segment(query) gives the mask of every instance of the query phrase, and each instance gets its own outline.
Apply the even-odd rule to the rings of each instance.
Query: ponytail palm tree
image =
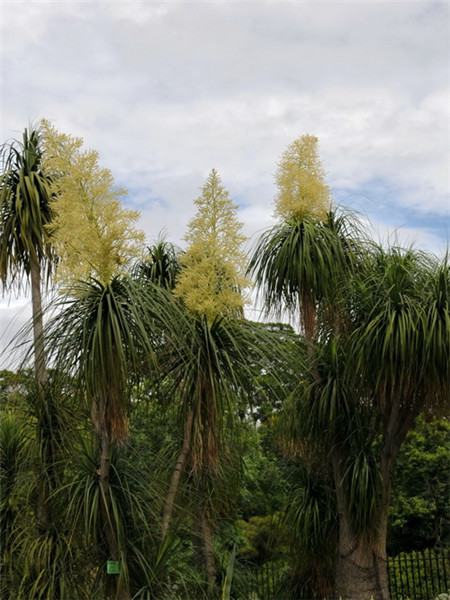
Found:
[[[44,152],[41,128],[25,129],[21,141],[15,140],[2,146],[0,150],[1,173],[0,178],[0,278],[4,290],[9,286],[20,289],[24,282],[31,281],[32,317],[34,368],[37,392],[36,408],[45,401],[47,377],[42,306],[42,278],[48,283],[54,271],[56,263],[56,254],[49,228],[54,216],[54,195],[51,186],[52,182],[44,163]],[[39,516],[39,528],[46,531],[50,524],[50,483],[47,476],[53,468],[54,460],[52,449],[48,447],[42,466],[43,472],[39,482],[40,488],[36,506]]]
[[[317,151],[317,138],[306,134],[294,141],[282,156],[276,179],[278,190],[275,206],[279,222],[263,234],[258,242],[249,264],[249,273],[255,277],[258,290],[262,295],[267,313],[281,314],[285,310],[291,317],[298,318],[305,337],[310,341],[316,339],[318,334],[317,311],[329,308],[337,299],[336,294],[343,280],[351,271],[357,258],[359,231],[355,219],[350,215],[332,210],[329,190],[326,184]]]
[[[331,210],[331,200],[317,152],[317,139],[311,136],[303,136],[291,144],[282,157],[276,179],[278,190],[276,201],[276,213],[281,220],[261,236],[249,264],[249,272],[255,276],[258,290],[262,294],[266,312],[279,315],[284,311],[299,322],[305,339],[310,342],[308,354],[308,372],[312,377],[311,383],[307,377],[302,386],[312,390],[311,386],[320,382],[322,376],[315,358],[318,349],[317,344],[322,336],[325,340],[341,322],[339,318],[341,289],[343,283],[349,276],[357,263],[359,231],[353,218],[346,214]],[[304,430],[299,403],[295,401],[293,413],[285,408],[283,414],[288,436],[293,438],[294,446],[304,448],[300,458],[306,469],[311,468],[309,454],[317,452],[316,460],[324,462],[319,472],[330,472],[329,458],[314,442],[309,432]],[[329,580],[330,566],[330,555],[324,556],[322,543],[317,543],[317,548],[307,547],[299,552],[307,552],[311,566],[310,578],[316,582]],[[305,510],[308,505],[307,499],[299,505],[298,523],[306,523],[311,515]],[[311,417],[311,410],[305,410],[305,417]],[[324,557],[321,563],[316,558],[320,556]],[[299,421],[301,426],[299,431],[296,426]],[[302,559],[303,565],[307,564],[308,560]],[[324,431],[320,424],[317,429]],[[325,539],[330,539],[326,532]]]
[[[294,144],[282,159],[278,178],[279,192],[276,208],[283,221],[262,238],[249,267],[265,296],[266,309],[298,311],[306,338],[316,341],[316,347],[310,349],[308,374],[302,379],[295,417],[299,423],[298,435],[302,444],[311,444],[326,457],[332,467],[339,518],[339,546],[336,575],[337,592],[347,598],[387,599],[386,531],[391,472],[402,441],[420,411],[426,404],[448,396],[449,368],[448,265],[436,265],[421,253],[392,249],[386,252],[358,241],[359,235],[347,217],[321,211],[322,194],[318,206],[301,162],[305,148]],[[320,169],[312,168],[311,177],[320,173]],[[305,210],[305,198],[310,200]]]
[[[192,324],[184,340],[189,359],[186,363],[174,364],[173,373],[182,403],[188,406],[185,418],[183,447],[173,474],[163,516],[162,533],[164,538],[168,529],[181,474],[189,455],[192,471],[197,474],[203,471],[212,475],[217,473],[222,433],[225,416],[232,414],[225,409],[234,377],[234,365],[230,355],[241,352],[239,345],[235,351],[233,335],[223,325],[242,315],[243,301],[240,289],[247,283],[242,273],[243,256],[241,246],[244,239],[241,233],[241,226],[236,217],[236,208],[222,185],[218,173],[213,169],[202,189],[202,193],[195,202],[198,210],[188,229],[187,239],[189,247],[181,259],[181,270],[173,293],[179,298]]]
[[[24,129],[21,143],[16,140],[2,146],[0,150],[1,171],[0,180],[0,278],[4,288],[9,284],[21,285],[23,277],[31,282],[34,346],[34,363],[36,380],[40,386],[46,382],[46,367],[43,334],[43,326],[41,292],[41,279],[43,275],[48,280],[55,265],[55,253],[48,227],[53,219],[51,181],[42,165],[43,155],[40,128]]]
[[[348,214],[331,211],[319,221],[314,215],[294,216],[277,224],[263,234],[257,244],[249,264],[249,273],[254,276],[268,314],[273,313],[278,316],[284,311],[294,318],[298,317],[305,337],[311,342],[317,335],[317,311],[337,300],[335,295],[343,278],[351,272],[358,255],[358,246],[356,240],[359,233],[355,220]]]
[[[339,533],[336,572],[336,592],[344,598],[385,600],[389,599],[386,548],[387,523],[392,473],[400,447],[418,414],[424,410],[437,410],[448,402],[450,385],[449,368],[450,357],[449,268],[446,259],[441,264],[420,252],[395,248],[387,250],[373,246],[364,268],[353,274],[346,291],[345,327],[340,329],[339,335],[328,336],[316,349],[316,357],[300,387],[298,398],[291,416],[297,428],[293,435],[327,456],[332,466],[339,523]]]
[[[59,133],[47,123],[45,127],[45,140],[49,155],[48,164],[50,171],[59,174],[54,183],[57,198],[53,228],[55,243],[60,250],[61,262],[59,273],[62,296],[55,316],[49,324],[48,341],[52,359],[56,367],[76,378],[91,407],[91,417],[99,444],[98,483],[98,498],[104,544],[109,559],[122,562],[122,576],[108,580],[108,594],[117,599],[130,599],[125,553],[117,523],[110,483],[111,455],[114,448],[126,441],[128,429],[128,403],[132,380],[142,362],[152,356],[152,345],[149,333],[147,304],[153,305],[148,293],[125,274],[128,264],[140,250],[142,235],[133,227],[137,214],[124,209],[119,202],[124,191],[114,188],[111,172],[99,166],[97,153],[82,150],[82,141]]]
[[[350,495],[337,495],[341,529],[336,587],[339,593],[350,598],[371,597],[382,600],[389,598],[386,562],[386,537],[392,473],[401,445],[420,412],[448,405],[450,382],[450,271],[447,259],[440,262],[420,252],[395,248],[385,250],[378,248],[374,253],[369,269],[357,283],[353,300],[355,327],[351,336],[348,355],[354,358],[346,368],[351,383],[361,388],[358,404],[368,406],[378,420],[379,448],[373,455],[373,446],[366,454],[370,464],[367,472],[374,481],[378,480],[377,486],[367,491],[366,500],[372,503],[372,510],[365,518],[364,527],[356,527],[355,517],[348,509]],[[336,484],[345,483],[346,475],[342,456],[337,456],[334,463]]]
[[[178,328],[178,345],[180,352],[167,356],[163,352],[161,359],[164,370],[170,374],[175,396],[182,410],[184,426],[183,442],[172,477],[165,504],[162,525],[163,537],[167,534],[181,477],[187,465],[191,472],[217,474],[220,470],[224,439],[223,433],[227,425],[232,427],[237,403],[254,391],[255,372],[264,365],[270,364],[274,355],[283,360],[283,354],[288,352],[279,335],[257,324],[240,319],[218,316],[211,324],[205,319],[191,316],[184,328]],[[275,373],[273,381],[278,381]]]
[[[173,356],[163,357],[161,362],[169,367],[175,395],[182,409],[184,425],[183,442],[172,476],[165,504],[162,525],[162,537],[167,536],[182,475],[187,468],[198,497],[198,518],[203,544],[209,592],[213,595],[216,585],[216,571],[213,547],[214,518],[210,490],[217,486],[222,475],[227,449],[225,430],[231,431],[239,399],[253,384],[255,365],[268,360],[280,350],[279,336],[243,319],[243,302],[242,289],[248,284],[241,271],[244,258],[240,247],[243,239],[235,213],[235,208],[221,182],[217,172],[213,170],[209,176],[196,203],[198,210],[188,229],[188,247],[181,259],[181,268],[174,294],[187,317],[185,327],[178,328],[178,344],[181,351]]]
[[[121,576],[107,579],[107,592],[112,598],[130,599],[124,525],[123,520],[116,510],[116,499],[110,482],[111,474],[111,457],[114,449],[126,440],[128,433],[128,406],[132,385],[136,381],[141,365],[153,355],[153,348],[148,332],[148,306],[151,302],[147,290],[143,289],[125,275],[118,275],[106,284],[94,280],[73,284],[72,297],[62,299],[59,313],[49,322],[48,343],[51,350],[50,356],[59,369],[71,374],[78,383],[91,407],[91,416],[99,445],[97,476],[98,488],[95,494],[99,505],[100,536],[105,558],[121,562]]]
[[[144,282],[148,282],[158,286],[169,290],[173,290],[176,284],[176,280],[181,268],[179,257],[181,252],[172,244],[163,239],[158,241],[147,249],[147,253],[134,269],[134,277]]]

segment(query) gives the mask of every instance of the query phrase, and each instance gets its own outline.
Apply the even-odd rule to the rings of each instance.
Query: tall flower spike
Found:
[[[303,135],[292,143],[284,153],[280,162],[276,178],[278,193],[276,200],[276,214],[284,220],[294,219],[301,219],[305,217],[311,217],[322,220],[330,209],[331,202],[329,189],[325,181],[325,175],[319,159],[317,149],[318,139],[310,135]]]
[[[242,315],[244,300],[241,291],[250,284],[243,274],[245,260],[245,256],[241,248],[245,238],[242,234],[242,226],[237,219],[235,206],[222,184],[217,171],[213,169],[202,189],[202,193],[195,202],[198,210],[196,215],[190,223],[185,238],[189,245],[181,260],[183,268],[174,293],[182,298],[188,309],[195,313],[206,316],[209,321],[222,314]]]
[[[55,218],[50,227],[60,259],[57,275],[59,280],[69,284],[76,280],[94,277],[106,286],[114,276],[124,271],[132,259],[141,253],[144,237],[142,232],[136,230],[134,225],[139,213],[123,208],[121,201],[126,192],[115,187],[111,172],[99,165],[99,157],[97,152],[83,149],[83,140],[59,132],[45,120],[42,125],[45,157],[45,167],[52,176],[52,188],[56,199],[54,203]]]

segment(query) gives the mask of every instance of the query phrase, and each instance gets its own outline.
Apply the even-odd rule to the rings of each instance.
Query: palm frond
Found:
[[[162,341],[150,328],[155,326],[157,312],[160,320],[164,318],[164,307],[153,297],[149,287],[145,287],[127,277],[115,277],[109,284],[105,285],[95,280],[80,282],[74,287],[72,297],[63,297],[59,302],[60,311],[48,322],[47,343],[50,358],[58,368],[69,374],[79,381],[85,393],[92,403],[94,424],[105,423],[111,440],[123,441],[127,435],[127,406],[131,381],[142,365],[155,359],[155,346]],[[162,294],[161,290],[155,293]]]
[[[172,346],[162,350],[161,364],[172,381],[173,393],[179,400],[184,416],[190,410],[194,412],[192,441],[193,451],[193,465],[194,469],[210,468],[217,469],[224,426],[232,427],[238,401],[245,397],[251,398],[255,385],[255,372],[275,364],[274,357],[281,361],[288,356],[291,363],[293,354],[297,355],[300,369],[301,355],[294,335],[287,332],[279,333],[259,324],[228,317],[218,317],[211,324],[206,319],[187,313],[184,325],[178,328],[178,347],[175,353]],[[273,372],[274,386],[281,379],[282,373]],[[182,354],[177,350],[183,348]]]
[[[315,314],[321,301],[327,297],[330,301],[352,268],[360,253],[358,239],[362,236],[352,215],[331,212],[325,222],[306,217],[300,220],[285,221],[275,226],[262,235],[250,261],[248,271],[255,277],[259,295],[262,294],[266,312],[278,316],[286,309],[291,316],[299,317],[304,330],[310,337],[315,327]]]
[[[174,289],[176,281],[181,269],[179,258],[181,252],[172,244],[162,239],[151,246],[147,248],[147,255],[134,268],[134,276],[142,281],[151,283],[170,290]]]
[[[450,330],[449,305],[449,268],[447,262],[437,264],[421,252],[396,248],[386,250],[378,248],[372,259],[371,271],[357,286],[354,316],[356,327],[352,337],[352,355],[356,357],[356,372],[366,373],[380,400],[381,411],[390,410],[390,399],[396,397],[401,405],[408,405],[412,408],[416,401],[422,405],[426,395],[434,396],[438,388],[443,391],[449,384]]]
[[[53,269],[56,259],[47,227],[53,218],[52,205],[52,194],[50,190],[50,178],[42,169],[42,156],[40,130],[33,127],[29,132],[26,128],[21,142],[15,140],[0,147],[1,172],[0,179],[0,278],[4,287],[10,284],[20,285],[22,276],[29,276],[33,259],[45,269],[48,281]]]
[[[370,439],[365,445],[360,445],[347,453],[344,465],[344,472],[341,484],[347,497],[347,504],[353,530],[356,535],[364,535],[369,537],[378,531],[379,504],[381,497],[381,488],[382,484],[379,464],[377,458],[376,448]]]

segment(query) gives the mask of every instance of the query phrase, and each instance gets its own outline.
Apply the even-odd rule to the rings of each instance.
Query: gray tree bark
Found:
[[[350,516],[348,512],[346,498],[341,484],[342,480],[342,474],[338,457],[333,458],[333,470],[336,488],[339,528],[338,553],[336,567],[336,594],[347,600],[390,600],[388,580],[386,545],[387,521],[390,485],[384,486],[380,503],[376,531],[369,535],[356,535],[353,531]]]
[[[164,506],[161,530],[162,540],[166,537],[171,521],[173,513],[173,509],[180,482],[181,476],[184,470],[187,458],[189,452],[192,433],[193,411],[189,410],[185,424],[182,449],[178,457],[172,476]]]
[[[216,586],[216,570],[213,545],[213,536],[211,526],[207,514],[203,510],[201,517],[201,529],[203,545],[203,550],[205,562],[208,586],[208,594],[213,599]]]
[[[44,394],[44,388],[47,382],[47,375],[45,353],[43,319],[41,289],[41,270],[38,258],[32,256],[30,260],[30,269],[32,304],[33,340],[34,362],[34,369],[37,388],[37,393],[41,395]],[[50,492],[48,476],[49,472],[53,467],[54,458],[51,454],[45,457],[44,462],[44,474],[39,473],[36,512],[38,530],[42,533],[48,532],[51,522],[51,517],[49,501]]]
[[[32,302],[34,349],[34,367],[36,379],[39,386],[43,387],[47,381],[46,361],[45,356],[44,335],[42,307],[41,290],[41,274],[40,265],[38,259],[32,257],[30,268],[31,284]]]
[[[100,510],[102,517],[104,533],[110,560],[120,561],[120,551],[116,533],[112,519],[112,509],[110,499],[110,486],[111,448],[108,434],[105,427],[101,431],[100,437],[101,449],[99,470],[100,498]],[[127,583],[118,575],[107,575],[106,586],[106,595],[109,600],[131,600],[131,596]]]

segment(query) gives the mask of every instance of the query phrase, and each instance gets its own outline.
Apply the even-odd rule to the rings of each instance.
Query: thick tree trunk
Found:
[[[193,411],[190,410],[187,417],[184,429],[183,444],[182,449],[178,457],[172,476],[164,507],[161,530],[162,530],[162,540],[166,537],[172,517],[174,504],[178,490],[182,473],[183,473],[190,447],[192,433]]]
[[[209,597],[213,598],[216,585],[216,570],[213,545],[213,536],[211,526],[207,515],[204,510],[201,515],[201,528],[203,547],[208,586],[208,593]]]
[[[336,595],[346,600],[390,600],[388,581],[386,546],[387,526],[387,519],[389,500],[389,484],[384,488],[379,509],[377,529],[371,536],[355,535],[352,529],[350,517],[348,513],[346,500],[342,485],[342,475],[339,460],[336,456],[333,460],[333,468],[336,490],[339,524],[338,556],[336,566]]]
[[[39,262],[36,258],[32,258],[30,268],[32,300],[33,326],[34,346],[34,365],[36,380],[39,386],[43,387],[47,380],[44,341],[43,316],[42,312],[41,289],[41,275]]]
[[[389,600],[389,593],[386,548],[386,532],[387,520],[384,516],[379,525],[381,530],[371,539],[353,535],[348,518],[340,514],[339,527],[339,537],[338,556],[336,568],[336,592],[338,596],[350,600]]]
[[[38,394],[43,395],[47,377],[44,342],[44,335],[41,292],[41,271],[39,262],[36,257],[31,257],[30,266],[32,306],[33,339],[34,361],[34,368]],[[50,492],[49,485],[49,474],[53,467],[53,457],[50,451],[50,456],[45,457],[44,474],[40,472],[38,476],[38,485],[36,515],[38,529],[40,533],[47,533],[51,524],[51,519],[49,501]],[[44,402],[43,396],[40,401]],[[40,411],[44,408],[40,406]]]
[[[109,480],[111,463],[111,449],[108,435],[105,427],[101,432],[100,438],[101,448],[99,474],[99,481],[101,493],[100,498],[100,511],[102,516],[104,533],[109,555],[108,560],[120,561],[120,551],[116,533],[113,523],[112,509],[110,499],[110,484]],[[127,586],[123,578],[119,575],[107,575],[106,588],[106,598],[113,600],[131,600],[131,596]]]
[[[310,293],[306,292],[302,292],[300,296],[300,303],[301,307],[300,314],[300,320],[305,338],[309,342],[313,342],[315,338],[317,315],[316,307],[313,299]]]

